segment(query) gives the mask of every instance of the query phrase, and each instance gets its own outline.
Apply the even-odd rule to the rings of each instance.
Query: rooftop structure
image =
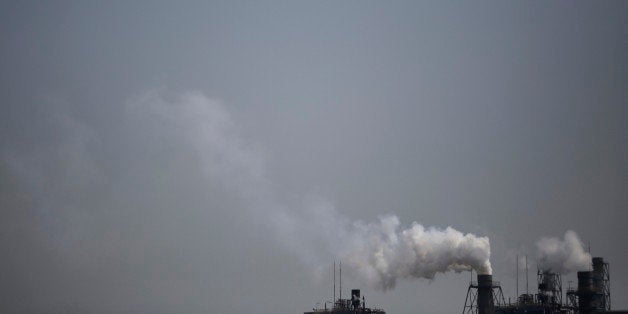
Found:
[[[527,292],[518,296],[514,303],[505,302],[499,283],[492,280],[492,275],[477,275],[477,283],[471,282],[469,286],[462,314],[470,313],[475,314],[508,314],[512,313],[567,314],[616,313],[628,313],[628,311],[611,311],[609,264],[600,257],[593,257],[592,262],[592,270],[578,272],[578,290],[570,288],[566,290],[566,302],[563,302],[563,294],[561,276],[548,270],[538,270],[537,275],[537,294],[532,294]]]
[[[311,312],[306,312],[303,314],[322,314],[326,313],[335,314],[361,314],[365,313],[380,314],[385,314],[384,310],[377,308],[367,308],[364,296],[360,299],[360,289],[351,289],[351,299],[340,299],[335,300],[330,308],[327,307],[327,302],[325,303],[323,308],[314,308]]]
[[[377,308],[370,308],[366,307],[365,295],[361,295],[361,291],[358,289],[351,289],[351,297],[348,299],[342,299],[342,269],[340,263],[340,281],[339,298],[336,298],[336,268],[334,262],[333,273],[333,301],[328,301],[323,303],[323,307],[316,307],[311,310],[313,311],[306,312],[303,314],[323,314],[327,313],[332,314],[363,314],[367,313],[376,314],[386,314],[384,310]]]

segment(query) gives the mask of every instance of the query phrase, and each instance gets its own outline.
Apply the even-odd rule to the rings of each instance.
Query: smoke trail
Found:
[[[209,176],[222,183],[246,201],[251,212],[262,223],[269,225],[279,241],[312,266],[326,265],[330,256],[343,259],[370,283],[384,290],[393,288],[399,278],[434,278],[435,274],[451,271],[458,272],[473,269],[480,273],[491,273],[489,239],[471,234],[464,234],[450,227],[445,229],[427,228],[415,222],[409,229],[401,229],[399,219],[395,216],[384,216],[376,223],[355,222],[337,211],[333,205],[320,198],[305,198],[302,204],[287,207],[277,196],[276,189],[265,175],[264,158],[238,135],[237,128],[228,111],[219,103],[211,100],[199,93],[187,93],[172,101],[165,100],[159,93],[149,92],[133,102],[129,109],[135,117],[157,117],[158,125],[178,132],[174,136],[190,144],[201,157],[203,166]]]
[[[373,281],[384,290],[394,288],[397,279],[404,278],[420,278],[433,279],[436,274],[451,271],[459,272],[473,269],[482,274],[488,274],[492,272],[490,261],[490,245],[488,237],[479,237],[472,234],[465,234],[450,227],[443,229],[432,227],[427,228],[415,222],[407,229],[400,229],[399,219],[395,216],[388,216],[380,219],[378,224],[358,224],[356,233],[364,240],[360,245],[360,249],[352,253],[350,260],[360,271],[364,276]]]
[[[544,270],[549,270],[557,273],[564,274],[576,271],[583,271],[589,268],[591,261],[591,255],[586,251],[582,242],[578,236],[574,231],[568,230],[565,234],[562,240],[555,237],[547,237],[539,239],[536,244],[538,251],[538,259],[540,268]]]

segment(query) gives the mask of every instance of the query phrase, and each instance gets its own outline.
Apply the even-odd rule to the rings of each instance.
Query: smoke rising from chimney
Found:
[[[539,239],[536,243],[538,251],[538,256],[539,266],[542,270],[546,270],[561,274],[565,274],[577,271],[584,271],[589,269],[591,261],[591,255],[585,249],[584,245],[578,236],[574,231],[568,230],[565,234],[563,239],[552,237],[546,237]]]
[[[356,232],[362,240],[357,251],[352,252],[349,261],[366,277],[374,281],[383,290],[394,288],[397,280],[401,278],[420,278],[433,279],[436,274],[451,271],[459,272],[473,269],[480,274],[491,274],[490,253],[490,245],[488,237],[481,237],[471,234],[465,234],[450,227],[443,229],[432,227],[425,227],[415,222],[408,229],[400,229],[400,220],[395,216],[387,216],[380,219],[379,223],[365,224],[357,224]]]
[[[442,229],[423,226],[415,222],[408,229],[402,229],[399,219],[392,215],[381,217],[378,222],[368,223],[352,220],[338,212],[332,204],[318,197],[304,197],[302,203],[289,206],[280,197],[274,184],[267,178],[264,159],[260,151],[239,136],[237,127],[227,109],[220,103],[209,99],[199,93],[186,93],[168,100],[158,92],[152,91],[140,96],[128,105],[128,113],[140,122],[159,126],[150,128],[165,133],[158,136],[176,139],[180,142],[187,143],[201,158],[201,166],[209,178],[219,182],[245,202],[255,220],[269,227],[278,241],[287,247],[311,266],[320,267],[327,264],[331,258],[340,258],[359,275],[375,286],[384,290],[394,288],[397,280],[404,278],[434,278],[435,274],[451,271],[459,272],[473,269],[479,273],[491,274],[489,238],[466,234],[449,227]]]

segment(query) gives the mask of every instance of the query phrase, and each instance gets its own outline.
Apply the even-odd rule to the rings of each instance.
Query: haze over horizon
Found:
[[[550,267],[563,274],[563,289],[577,284],[574,271],[586,266],[589,255],[604,257],[610,264],[612,308],[628,309],[628,232],[624,229],[628,216],[628,88],[628,3],[619,1],[554,3],[536,2],[265,2],[59,2],[0,1],[0,228],[2,313],[248,313],[301,313],[332,297],[332,262],[343,259],[343,294],[360,287],[368,305],[382,307],[389,313],[449,313],[461,311],[469,279],[468,268],[489,272],[501,283],[506,298],[515,296],[515,257],[529,255],[529,290],[536,291],[536,267]],[[519,292],[525,291],[523,272],[519,272]]]

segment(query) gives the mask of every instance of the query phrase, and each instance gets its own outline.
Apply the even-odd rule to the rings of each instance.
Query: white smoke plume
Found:
[[[488,237],[481,237],[471,234],[465,234],[450,227],[443,229],[432,227],[427,228],[415,222],[407,229],[400,229],[399,219],[395,216],[388,216],[380,219],[378,224],[357,224],[357,235],[365,240],[360,244],[360,249],[351,253],[350,261],[357,267],[364,276],[373,281],[384,290],[394,288],[398,278],[420,278],[433,279],[436,274],[451,271],[459,272],[473,269],[481,274],[491,274],[490,253],[490,245]]]
[[[479,273],[491,274],[489,238],[465,234],[450,227],[443,229],[425,227],[415,222],[409,229],[401,229],[399,219],[395,216],[384,216],[376,223],[355,222],[339,213],[332,204],[318,198],[307,198],[303,203],[291,208],[278,200],[276,189],[266,176],[263,156],[254,147],[239,137],[237,128],[229,113],[223,105],[198,93],[188,93],[172,101],[165,100],[158,92],[150,92],[141,97],[128,108],[137,115],[156,118],[160,125],[174,130],[194,147],[200,156],[209,176],[223,183],[246,200],[253,215],[257,216],[262,223],[269,224],[272,230],[277,233],[277,238],[307,262],[325,265],[332,258],[340,258],[367,281],[384,290],[394,288],[397,280],[403,278],[434,278],[435,274],[451,271],[459,272],[473,269]],[[318,254],[313,257],[312,252],[325,252],[330,255]]]
[[[563,239],[552,237],[547,237],[539,239],[536,243],[538,251],[538,256],[539,267],[543,270],[552,271],[561,274],[565,274],[576,271],[584,271],[589,269],[591,261],[591,255],[586,251],[582,241],[574,231],[568,230],[565,234]]]
[[[103,177],[100,181],[139,191],[133,184],[135,177],[150,174],[153,183],[174,184],[180,175],[177,168],[187,167],[204,176],[211,185],[208,190],[218,186],[237,197],[250,211],[244,214],[247,221],[254,221],[265,227],[274,239],[302,258],[311,268],[325,268],[332,259],[339,259],[365,281],[384,290],[393,288],[398,279],[424,278],[431,279],[438,273],[475,269],[479,273],[491,273],[489,238],[462,233],[450,227],[443,229],[422,226],[416,222],[405,230],[396,216],[382,216],[378,222],[367,223],[351,219],[340,213],[330,202],[318,197],[304,196],[294,204],[286,202],[266,172],[265,157],[260,148],[243,139],[231,114],[224,105],[197,92],[191,92],[172,95],[157,91],[149,91],[130,100],[123,108],[125,121],[120,122],[121,130],[113,141],[94,132],[93,141],[82,140],[66,148],[85,163],[72,162],[68,171],[85,164],[99,171],[85,172],[82,167],[75,170],[90,176],[89,183],[96,174]],[[124,172],[91,156],[88,143],[98,142],[112,147],[121,154],[117,157],[126,165]],[[54,199],[47,198],[46,203],[65,207],[64,198]],[[18,169],[37,169],[37,163],[29,163]],[[140,201],[150,203],[151,193],[148,198]],[[14,158],[11,160],[29,160],[22,158]],[[76,239],[84,238],[77,234]],[[156,172],[163,174],[151,176]]]

